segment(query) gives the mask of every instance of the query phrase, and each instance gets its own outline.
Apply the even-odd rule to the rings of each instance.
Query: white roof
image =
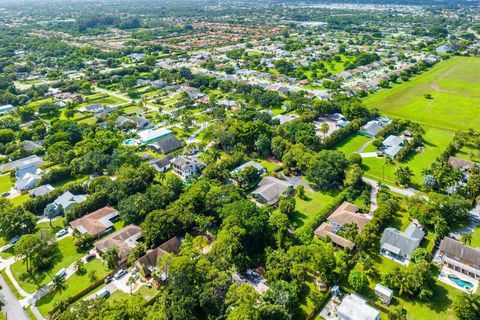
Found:
[[[161,128],[157,129],[148,129],[137,133],[143,143],[157,138],[172,133],[172,131],[168,129],[164,128]]]
[[[367,305],[367,302],[368,301],[356,294],[350,294],[343,299],[338,309],[338,315],[341,320],[375,320],[379,319],[380,313],[379,311]]]
[[[394,135],[390,135],[383,141],[383,145],[390,147],[395,147],[400,145],[404,142],[404,138]]]
[[[380,293],[380,294],[384,295],[388,297],[392,297],[393,295],[393,290],[390,289],[378,283],[375,287],[375,291]]]

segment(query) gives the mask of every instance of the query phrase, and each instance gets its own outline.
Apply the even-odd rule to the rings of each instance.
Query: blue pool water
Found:
[[[136,141],[132,139],[128,139],[124,141],[124,144],[127,146],[133,146],[137,143],[134,142]]]
[[[471,282],[465,281],[455,276],[449,275],[448,278],[460,287],[463,288],[469,289],[473,289],[473,285]]]

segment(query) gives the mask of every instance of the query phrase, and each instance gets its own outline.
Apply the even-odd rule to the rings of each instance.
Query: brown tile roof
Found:
[[[328,218],[329,221],[339,225],[343,225],[353,223],[357,225],[359,233],[361,232],[365,226],[365,225],[369,223],[372,217],[358,213],[359,209],[357,206],[348,202],[343,202]]]
[[[87,233],[95,237],[105,232],[112,225],[109,220],[118,214],[117,210],[108,206],[102,208],[88,214],[82,217],[70,222],[70,225],[78,230],[82,233]]]
[[[154,249],[148,250],[146,254],[138,259],[135,264],[140,267],[141,267],[143,271],[145,276],[150,275],[150,268],[154,267],[158,265],[158,258],[162,256],[167,253],[171,253],[178,254],[180,251],[181,242],[181,238],[177,237],[170,238],[171,239],[159,246]]]
[[[459,158],[451,156],[450,156],[448,160],[448,162],[454,169],[458,168],[463,169],[467,169],[469,170],[476,166],[476,163],[471,161],[466,160]]]
[[[135,245],[138,239],[142,238],[142,232],[140,227],[131,223],[130,225],[126,226],[120,230],[113,233],[102,239],[98,241],[94,244],[96,250],[102,253],[106,252],[109,248],[114,247],[118,248],[119,259],[120,263],[125,262],[130,252]]]
[[[329,237],[332,241],[332,242],[344,248],[347,247],[351,249],[353,249],[355,245],[353,242],[338,235],[332,232],[333,228],[333,226],[327,223],[322,223],[314,232],[317,237],[322,238]]]

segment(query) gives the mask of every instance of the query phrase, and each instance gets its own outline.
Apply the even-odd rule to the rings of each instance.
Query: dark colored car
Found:
[[[87,262],[89,262],[97,257],[96,256],[93,252],[92,254],[87,255],[85,259],[86,259]]]

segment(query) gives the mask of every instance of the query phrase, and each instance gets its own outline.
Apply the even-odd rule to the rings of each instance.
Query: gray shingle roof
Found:
[[[461,260],[465,262],[469,262],[475,265],[480,266],[480,250],[469,247],[451,238],[445,237],[441,242],[439,248],[440,252],[448,254],[451,257],[456,257],[457,260]]]
[[[412,222],[404,233],[394,228],[386,228],[384,232],[380,241],[382,248],[386,249],[400,255],[406,254],[409,258],[419,245],[425,234],[423,230],[417,226]]]
[[[154,142],[148,145],[150,146],[154,149],[161,151],[163,154],[167,154],[180,148],[183,146],[184,142],[183,140],[179,139],[174,136],[170,136],[163,139]]]

